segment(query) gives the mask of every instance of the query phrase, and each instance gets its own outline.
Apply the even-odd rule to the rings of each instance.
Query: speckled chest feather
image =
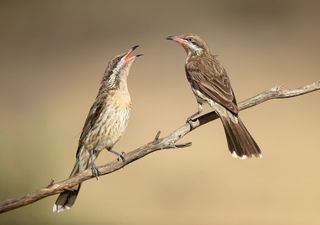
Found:
[[[91,133],[87,136],[85,141],[87,149],[95,149],[95,151],[100,151],[105,148],[110,149],[113,147],[123,134],[127,127],[130,114],[131,106],[131,101],[129,93],[125,93],[121,90],[115,90],[110,92],[108,97],[106,98],[103,109],[97,120],[96,125],[92,127]]]

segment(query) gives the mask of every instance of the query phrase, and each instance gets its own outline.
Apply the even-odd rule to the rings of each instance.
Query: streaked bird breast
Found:
[[[129,118],[131,109],[131,104],[123,104],[123,102],[119,102],[116,98],[109,98],[106,102],[105,108],[100,115],[95,127],[93,127],[91,133],[85,142],[92,146],[86,146],[88,147],[92,147],[98,151],[99,151],[105,148],[111,148],[120,138],[123,134],[128,125]]]

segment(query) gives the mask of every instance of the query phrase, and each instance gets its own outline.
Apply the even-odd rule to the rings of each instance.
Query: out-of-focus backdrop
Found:
[[[202,36],[226,68],[239,101],[275,86],[298,87],[320,79],[320,4],[316,1],[256,1],[252,0],[238,1],[115,1],[0,1],[0,200],[19,196],[48,184],[51,178],[57,181],[67,178],[73,166],[78,139],[88,111],[94,99],[107,62],[114,56],[137,44],[141,45],[137,52],[145,54],[133,64],[129,80],[129,86],[133,103],[133,111],[127,132],[115,147],[116,151],[130,151],[150,141],[159,129],[166,134],[184,123],[187,117],[196,111],[196,103],[184,75],[185,52],[181,47],[164,39],[169,35],[193,32]],[[263,151],[263,158],[241,161],[232,158],[228,152],[223,129],[219,121],[212,122],[186,136],[183,141],[193,141],[193,146],[186,149],[161,151],[150,155],[112,174],[85,183],[73,209],[60,214],[52,214],[52,206],[57,196],[47,198],[28,206],[0,215],[0,224],[78,224],[153,225],[171,224],[178,225],[211,224],[232,225],[305,224],[320,225],[320,150],[319,146],[320,122],[320,92],[291,99],[270,101],[248,110],[241,112],[241,117]],[[98,160],[98,166],[116,158],[105,151]]]

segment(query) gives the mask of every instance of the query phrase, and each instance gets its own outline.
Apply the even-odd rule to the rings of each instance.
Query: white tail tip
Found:
[[[231,154],[232,157],[238,159],[245,160],[243,159],[252,158],[250,157],[249,157],[246,155],[241,156],[237,155],[235,151],[234,150]],[[253,155],[257,158],[262,158],[262,154],[260,154],[256,155],[258,154]]]
[[[241,156],[237,155],[237,154],[234,150],[231,154],[232,157],[234,158],[243,160],[249,158],[245,155]]]
[[[53,208],[53,212],[55,212],[59,213],[66,210],[69,210],[71,208],[69,206],[65,206],[54,204]]]

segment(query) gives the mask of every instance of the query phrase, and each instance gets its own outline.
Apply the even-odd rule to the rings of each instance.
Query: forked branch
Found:
[[[137,149],[126,153],[124,157],[125,161],[113,161],[107,164],[97,167],[101,176],[114,172],[139,159],[153,152],[164,149],[182,148],[190,146],[192,143],[181,144],[177,144],[178,141],[191,131],[205,124],[218,118],[217,114],[214,111],[201,116],[190,126],[188,123],[183,125],[168,135],[161,138],[159,131],[152,141]],[[0,213],[2,213],[24,206],[28,205],[41,199],[53,195],[58,194],[84,181],[94,178],[91,173],[91,170],[89,169],[69,179],[58,182],[51,181],[49,185],[33,192],[29,193],[22,197],[8,199],[0,203]],[[285,90],[280,87],[275,87],[270,89],[239,103],[239,110],[244,110],[272,99],[277,99],[294,97],[315,91],[320,90],[320,80],[309,85],[298,88]]]

